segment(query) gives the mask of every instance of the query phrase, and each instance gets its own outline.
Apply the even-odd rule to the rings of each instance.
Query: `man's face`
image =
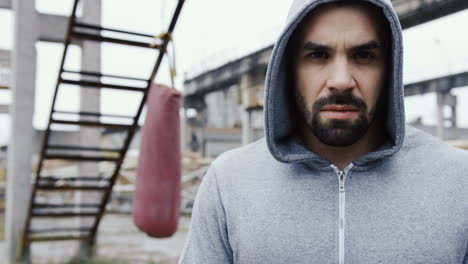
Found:
[[[328,5],[317,8],[311,15],[307,17],[297,33],[292,65],[294,74],[295,89],[295,98],[299,109],[312,133],[324,144],[332,146],[346,146],[351,145],[358,141],[367,131],[376,114],[376,108],[381,111],[376,103],[382,104],[380,98],[386,82],[387,49],[388,41],[383,33],[382,24],[370,9],[360,5],[350,6],[338,6]]]

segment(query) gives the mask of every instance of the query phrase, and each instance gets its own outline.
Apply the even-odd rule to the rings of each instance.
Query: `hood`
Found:
[[[293,130],[294,125],[291,116],[292,109],[289,98],[286,76],[286,68],[287,62],[285,54],[286,47],[293,32],[308,13],[321,4],[340,1],[338,0],[294,0],[288,15],[287,22],[274,46],[268,67],[265,86],[265,134],[269,151],[276,160],[286,163],[302,162],[306,161],[320,167],[329,166],[331,162],[307,149]],[[385,125],[389,138],[386,143],[377,149],[362,156],[353,161],[354,166],[368,166],[372,163],[394,154],[399,151],[403,142],[405,130],[402,72],[403,49],[402,44],[402,29],[396,13],[389,0],[361,0],[369,2],[383,9],[383,13],[388,20],[391,30],[392,39],[390,67],[389,66],[388,91],[387,116]]]

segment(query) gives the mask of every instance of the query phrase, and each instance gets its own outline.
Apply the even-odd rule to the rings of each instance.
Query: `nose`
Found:
[[[331,66],[329,77],[327,81],[327,87],[330,93],[342,93],[348,90],[348,92],[352,91],[356,87],[356,83],[354,79],[348,63],[347,63],[346,59],[342,58],[337,58]]]

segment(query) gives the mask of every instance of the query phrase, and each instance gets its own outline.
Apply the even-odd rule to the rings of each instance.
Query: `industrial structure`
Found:
[[[15,23],[14,48],[12,52],[4,51],[0,52],[0,67],[2,71],[2,88],[11,88],[12,106],[2,106],[1,111],[11,114],[13,131],[8,149],[8,178],[6,190],[6,263],[12,263],[16,260],[30,262],[30,246],[32,242],[74,240],[82,241],[81,252],[84,257],[92,255],[99,225],[131,141],[138,129],[138,123],[149,89],[161,65],[184,2],[179,0],[166,31],[152,34],[137,33],[101,26],[101,1],[75,0],[69,17],[37,13],[34,1],[4,1],[0,2],[0,8],[10,8],[14,10]],[[35,132],[32,126],[36,68],[36,50],[35,45],[37,41],[59,42],[65,45],[47,127],[42,138],[37,161],[33,160]],[[149,77],[141,78],[106,74],[101,71],[101,46],[103,42],[116,44],[125,47],[135,47],[154,50],[157,58]],[[126,91],[142,95],[137,109],[128,109],[134,115],[128,116],[109,115],[100,112],[100,93],[102,89]],[[76,112],[64,111],[57,102],[63,99],[63,91],[74,87],[80,88],[80,110]],[[81,68],[69,69],[66,62],[70,45],[78,45],[81,49]],[[109,130],[122,131],[124,135],[118,147],[106,147],[101,133]],[[64,166],[56,165],[73,161],[74,166],[64,171]],[[64,126],[72,127],[74,132],[66,133],[60,132]],[[81,16],[76,13],[80,8]]]
[[[193,145],[192,149],[197,150],[208,156],[215,156],[227,150],[253,141],[263,136],[263,110],[264,80],[273,46],[269,46],[244,57],[235,60],[210,71],[201,74],[185,82],[185,110],[192,109],[198,114],[188,120],[186,140],[188,145]],[[468,72],[438,78],[405,85],[405,96],[413,96],[433,93],[437,93],[438,117],[438,122],[436,127],[423,126],[419,124],[414,125],[430,133],[446,140],[463,139],[468,139],[468,129],[457,128],[456,119],[456,111],[457,103],[456,96],[449,92],[454,88],[468,86]],[[468,8],[468,1],[460,0],[393,0],[394,7],[399,15],[403,29],[418,25]],[[444,111],[445,106],[449,106],[451,110],[448,116]],[[450,123],[447,128],[446,123]]]

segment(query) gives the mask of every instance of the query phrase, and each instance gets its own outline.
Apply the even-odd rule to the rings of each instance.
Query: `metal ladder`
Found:
[[[75,0],[69,21],[60,70],[53,98],[49,120],[44,136],[39,159],[23,234],[22,247],[29,246],[32,242],[43,241],[86,240],[94,245],[98,227],[101,220],[123,161],[132,139],[138,128],[138,121],[142,112],[150,87],[159,69],[185,0],[179,0],[172,17],[168,30],[156,38],[152,35],[138,33],[102,27],[98,25],[87,24],[78,22],[76,18],[77,7],[79,0]],[[155,65],[149,78],[145,79],[104,74],[99,72],[79,71],[72,71],[64,69],[65,60],[69,45],[74,41],[85,41],[106,42],[129,46],[148,48],[159,52]],[[86,112],[82,111],[78,112],[60,111],[56,110],[57,93],[62,84],[75,85],[83,89],[114,89],[143,94],[138,110],[134,116],[105,115],[100,113]],[[100,129],[111,129],[127,132],[122,149],[60,145],[50,143],[51,129],[52,124],[72,125],[82,127],[90,127]],[[45,175],[44,162],[48,160],[60,160],[78,162],[99,162],[103,161],[112,162],[115,166],[111,176],[69,177]],[[38,191],[44,192],[95,191],[102,192],[102,199],[93,203],[51,203],[37,202]],[[93,224],[88,227],[75,227],[31,229],[33,219],[56,218],[76,218],[78,217],[91,217]],[[105,82],[95,80],[102,77],[109,77],[114,79],[146,82],[146,87],[105,83]],[[110,123],[99,120],[104,117],[128,118],[132,124]],[[58,118],[56,114],[74,114],[80,117],[79,121],[74,121]],[[127,36],[121,38],[104,36],[103,32],[118,33]],[[64,74],[74,74],[80,76],[80,80],[73,80],[63,77]],[[66,154],[70,152],[81,152],[94,153],[94,155]],[[94,117],[94,121],[82,120],[82,117]],[[84,78],[93,78],[93,80],[84,80]]]

